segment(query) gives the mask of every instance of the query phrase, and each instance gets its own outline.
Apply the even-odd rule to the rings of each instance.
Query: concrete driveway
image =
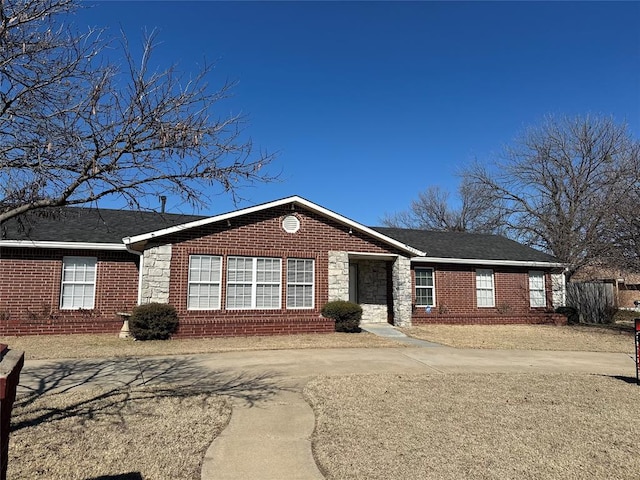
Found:
[[[309,379],[318,375],[389,373],[413,373],[450,374],[458,372],[566,372],[599,374],[628,377],[635,376],[635,360],[630,354],[607,353],[453,349],[447,347],[415,348],[400,348],[254,351],[181,356],[57,361],[27,361],[21,376],[21,390],[41,392],[95,385],[138,385],[164,382],[212,387],[218,394],[230,396],[234,408],[230,424],[209,448],[203,462],[202,479],[323,479],[313,460],[310,438],[314,427],[314,414],[302,396],[302,389]]]

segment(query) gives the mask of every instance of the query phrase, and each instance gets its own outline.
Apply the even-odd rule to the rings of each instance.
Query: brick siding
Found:
[[[413,296],[412,324],[416,325],[425,324],[519,324],[566,323],[566,317],[553,313],[551,277],[548,271],[545,275],[545,286],[547,307],[533,309],[530,305],[528,279],[530,270],[540,270],[524,268],[480,266],[476,268],[487,268],[493,270],[495,303],[495,307],[477,307],[475,266],[461,265],[421,265],[412,266]],[[424,307],[415,306],[415,268],[434,268],[434,280],[436,292],[435,305],[428,314]]]
[[[137,302],[138,268],[138,256],[127,252],[107,251],[19,248],[3,248],[0,252],[0,335],[7,335],[93,333],[114,333],[119,331],[122,326],[122,321],[116,313],[131,311]],[[83,256],[98,258],[96,285],[95,308],[91,310],[60,310],[60,300],[63,256]]]
[[[172,263],[169,302],[176,307],[180,318],[180,326],[176,336],[183,337],[290,334],[295,333],[323,333],[335,331],[333,321],[321,317],[320,310],[328,300],[328,252],[334,250],[385,254],[400,253],[383,243],[357,232],[349,233],[349,228],[300,207],[293,211],[286,205],[230,220],[230,226],[223,222],[181,232],[166,239],[172,245]],[[282,258],[281,298],[281,308],[265,310],[229,310],[225,309],[227,260],[229,256]],[[189,256],[194,254],[222,255],[221,309],[207,311],[187,310],[187,300]],[[286,309],[286,262],[288,258],[315,259],[315,288],[314,309]],[[300,229],[295,233],[286,233],[281,226],[284,216],[295,214],[300,221]]]
[[[221,222],[178,232],[162,238],[162,242],[172,245],[168,302],[176,307],[181,322],[176,337],[198,337],[332,332],[334,323],[321,317],[320,310],[329,299],[328,287],[329,251],[405,255],[401,251],[338,223],[301,207],[294,210],[285,205],[230,219],[229,224]],[[130,312],[137,303],[139,257],[127,252],[2,247],[0,251],[0,335],[95,333],[117,333],[123,324],[117,312]],[[413,308],[413,323],[537,323],[556,320],[549,308],[529,309],[527,269],[495,268],[496,307],[488,309],[475,307],[475,268],[453,265],[432,265],[435,269],[436,305],[428,315],[422,308]],[[265,310],[227,310],[225,306],[227,260],[229,256],[254,256],[282,258],[281,296],[282,308]],[[59,309],[63,256],[92,256],[98,258],[95,308],[91,310],[63,310]],[[222,256],[221,310],[187,310],[188,269],[189,256],[194,254]],[[309,309],[286,309],[286,262],[287,258],[315,259],[315,290],[314,307]],[[283,217],[295,214],[300,221],[300,229],[295,234],[285,232],[281,225]],[[389,272],[387,288],[389,311],[392,312],[393,292]],[[547,301],[551,306],[551,280],[546,275]]]

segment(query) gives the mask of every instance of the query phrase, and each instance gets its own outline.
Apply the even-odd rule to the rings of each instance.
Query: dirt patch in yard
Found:
[[[609,352],[632,353],[634,349],[634,335],[629,331],[578,325],[574,326],[528,325],[429,325],[402,329],[406,334],[413,337],[459,348],[541,350]]]
[[[224,397],[182,388],[141,388],[129,389],[84,389],[61,393],[18,398],[14,407],[10,442],[8,478],[19,479],[84,480],[122,475],[127,478],[192,480],[200,478],[201,464],[207,448],[229,421],[231,411]]]
[[[640,470],[640,457],[637,453],[637,439],[640,434],[640,418],[637,413],[640,396],[640,387],[620,379],[589,375],[515,374],[462,374],[458,375],[388,375],[325,377],[313,380],[304,391],[316,414],[316,427],[313,437],[313,451],[319,466],[328,479],[364,478],[369,479],[518,479],[636,479]]]
[[[173,355],[238,351],[322,348],[362,348],[401,347],[405,345],[364,332],[360,333],[341,333],[271,336],[231,337],[203,339],[179,339],[164,341],[134,341],[130,339],[120,339],[115,335],[108,334],[98,335],[46,335],[40,336],[0,337],[0,343],[6,343],[10,348],[25,351],[25,359],[100,358],[138,356]]]

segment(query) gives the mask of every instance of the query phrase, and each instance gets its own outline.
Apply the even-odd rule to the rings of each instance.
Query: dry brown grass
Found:
[[[621,380],[601,376],[530,374],[389,375],[331,377],[319,378],[308,384],[305,393],[316,414],[316,427],[313,437],[313,451],[319,466],[328,479],[474,479],[637,479],[640,471],[640,457],[637,453],[637,439],[640,434],[640,417],[636,414],[640,400],[640,387]]]
[[[18,398],[14,407],[10,443],[8,478],[21,479],[82,480],[129,474],[129,478],[190,480],[200,479],[201,465],[205,452],[213,440],[226,425],[230,417],[230,408],[222,397],[180,389],[139,387],[135,389],[87,389],[55,394],[47,394],[35,397]]]
[[[134,341],[130,339],[120,339],[115,335],[106,334],[98,335],[46,335],[40,336],[0,337],[0,342],[9,345],[11,349],[24,350],[26,359],[102,358],[136,356],[173,355],[238,351],[322,348],[361,348],[400,347],[404,345],[364,332],[356,334],[341,333],[271,336],[233,337],[202,339],[180,339],[164,341]]]
[[[632,353],[634,349],[634,339],[633,334],[627,331],[585,326],[520,325],[427,325],[402,330],[409,336],[458,348],[541,350],[608,352]]]

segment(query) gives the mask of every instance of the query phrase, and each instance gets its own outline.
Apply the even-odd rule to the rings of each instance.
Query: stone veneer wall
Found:
[[[150,247],[144,251],[144,260],[142,270],[141,304],[146,304],[154,302],[159,303],[168,303],[169,299],[170,274],[171,262],[171,244]]]
[[[349,262],[348,253],[344,251],[328,251],[328,301],[340,300],[349,301]]]
[[[398,257],[393,264],[392,273],[393,284],[392,289],[393,295],[394,325],[402,327],[410,327],[412,324],[412,285],[410,263],[410,259],[403,257]]]

